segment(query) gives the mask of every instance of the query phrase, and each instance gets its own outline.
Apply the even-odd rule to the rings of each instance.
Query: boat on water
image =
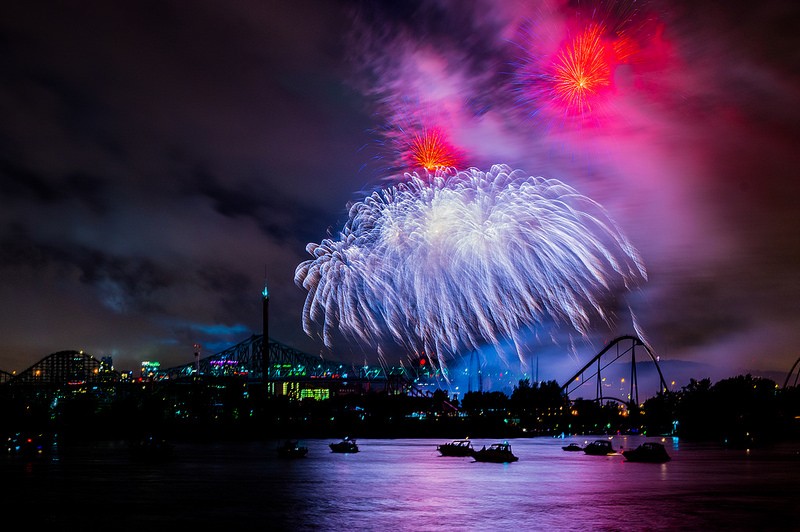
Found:
[[[508,442],[503,442],[501,443],[493,443],[487,449],[485,446],[480,450],[474,452],[473,457],[475,461],[480,462],[507,463],[518,461],[518,457],[514,455]]]
[[[663,444],[654,442],[645,442],[634,449],[626,450],[621,452],[627,461],[636,462],[663,463],[672,460],[667,452]]]
[[[609,440],[601,440],[596,440],[586,445],[583,449],[586,455],[605,455],[614,454],[615,452]]]
[[[576,452],[574,451],[582,451],[585,449],[576,443],[570,443],[570,444],[566,446],[561,446],[564,451]]]
[[[167,460],[173,457],[174,449],[173,444],[164,438],[156,434],[148,433],[137,439],[130,442],[129,449],[132,458],[145,461],[152,461]]]
[[[308,452],[308,448],[299,444],[298,440],[286,440],[282,445],[278,446],[277,450],[279,457],[290,458],[301,458],[306,456]]]
[[[328,444],[332,452],[341,453],[356,453],[360,451],[357,445],[356,440],[346,437],[339,442]]]
[[[471,441],[467,439],[462,439],[460,440],[454,440],[451,442],[437,445],[437,449],[441,456],[456,457],[472,456],[475,451]]]

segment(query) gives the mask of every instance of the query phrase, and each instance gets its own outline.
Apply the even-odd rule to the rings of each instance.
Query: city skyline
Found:
[[[647,272],[647,280],[608,299],[610,323],[594,322],[586,335],[553,323],[540,323],[524,333],[523,355],[575,370],[614,337],[639,332],[662,358],[717,368],[718,377],[756,370],[786,373],[800,354],[798,221],[798,118],[797,39],[789,22],[799,11],[791,2],[735,3],[651,2],[634,11],[632,2],[509,2],[410,2],[400,9],[390,3],[307,0],[302,2],[201,4],[190,10],[178,3],[147,5],[15,6],[0,24],[4,84],[0,97],[0,186],[3,202],[0,242],[0,369],[20,372],[52,352],[74,349],[113,358],[117,367],[132,368],[147,358],[171,367],[190,362],[197,343],[206,357],[261,332],[261,291],[266,283],[270,293],[270,338],[305,352],[332,359],[378,362],[374,347],[338,339],[330,349],[303,331],[304,290],[294,283],[295,268],[310,257],[305,246],[338,236],[353,204],[418,169],[409,162],[415,143],[403,135],[432,119],[453,164],[485,170],[496,163],[564,183],[602,205],[636,249]],[[615,36],[630,36],[636,50],[617,54],[603,99],[555,113],[559,102],[530,79],[549,46],[580,32],[569,24],[587,20],[618,25]],[[387,346],[389,364],[403,359],[399,346]]]

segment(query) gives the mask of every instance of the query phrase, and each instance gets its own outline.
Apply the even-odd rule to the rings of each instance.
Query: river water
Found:
[[[663,440],[673,460],[664,464],[627,463],[622,455],[593,456],[561,450],[571,441],[583,445],[597,437],[578,436],[563,438],[537,438],[508,440],[520,461],[509,464],[478,463],[469,458],[440,457],[435,446],[446,441],[437,439],[359,439],[359,454],[332,454],[327,446],[336,439],[301,441],[310,449],[306,458],[280,459],[275,450],[278,442],[176,443],[174,458],[159,463],[132,459],[125,442],[104,442],[73,446],[33,460],[4,458],[0,460],[3,521],[28,523],[33,531],[54,525],[64,530],[183,530],[193,527],[228,527],[232,530],[411,531],[605,530],[800,530],[800,443],[786,443],[766,449],[733,450],[670,439]],[[646,438],[614,436],[613,448],[634,448]],[[475,439],[477,448],[495,441]]]

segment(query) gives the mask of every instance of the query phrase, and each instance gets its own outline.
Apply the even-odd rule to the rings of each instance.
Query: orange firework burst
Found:
[[[442,132],[436,128],[429,130],[425,130],[420,134],[415,135],[410,144],[409,157],[413,165],[417,167],[421,167],[429,171],[433,171],[444,168],[457,167],[461,165],[460,156],[456,148],[449,143]]]
[[[611,86],[611,56],[615,51],[602,40],[603,28],[599,25],[594,24],[589,26],[561,51],[558,56],[555,67],[553,92],[566,108],[581,114],[591,110],[592,97]]]

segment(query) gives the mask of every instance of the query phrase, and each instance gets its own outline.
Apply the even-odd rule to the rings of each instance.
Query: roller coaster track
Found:
[[[637,374],[635,348],[639,347],[645,350],[657,370],[660,381],[660,391],[667,391],[667,386],[656,357],[645,343],[636,336],[625,335],[614,339],[560,387],[563,393],[568,396],[586,383],[596,378],[597,401],[612,400],[627,404],[628,402],[639,405],[638,393],[638,378]],[[631,372],[629,401],[625,401],[611,397],[603,397],[601,375],[603,370],[627,354],[631,355]],[[583,374],[593,371],[588,377]],[[626,342],[631,342],[630,346],[626,347]],[[597,369],[590,369],[595,365]],[[602,358],[607,355],[605,360]],[[616,351],[612,352],[615,347]]]
[[[783,386],[784,389],[789,386],[789,382],[796,369],[798,370],[796,375],[794,376],[794,380],[792,384],[793,387],[796,387],[798,383],[798,379],[800,379],[800,357],[794,363],[788,373]]]
[[[79,386],[114,382],[119,380],[120,374],[93,356],[82,351],[67,350],[50,354],[27,369],[7,380],[4,379],[4,383],[14,386],[26,385],[31,386]]]

